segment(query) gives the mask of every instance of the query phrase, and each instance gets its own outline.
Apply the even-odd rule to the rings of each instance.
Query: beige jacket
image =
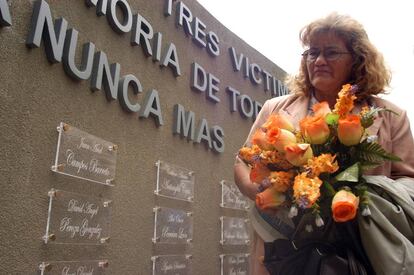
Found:
[[[384,107],[398,113],[399,115],[394,114],[390,112],[380,112],[373,125],[368,129],[369,135],[378,135],[378,141],[386,151],[398,156],[403,160],[400,162],[387,162],[381,166],[369,171],[369,175],[383,175],[391,178],[410,177],[414,178],[414,143],[408,118],[406,112],[400,108],[386,100],[376,97],[372,97],[369,104],[378,107]],[[308,114],[309,98],[304,96],[292,95],[287,95],[267,100],[265,103],[252,127],[246,142],[248,144],[256,129],[263,124],[271,113],[280,113],[290,116],[296,128],[298,128],[299,122],[302,119]],[[353,111],[359,113],[361,106],[356,106]]]

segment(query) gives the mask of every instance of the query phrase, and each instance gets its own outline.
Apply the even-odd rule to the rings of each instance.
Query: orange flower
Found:
[[[336,193],[332,201],[332,207],[333,217],[336,222],[345,222],[354,219],[356,215],[358,207],[359,202],[359,198],[357,197],[351,192],[345,190],[341,190]]]
[[[288,170],[294,167],[293,166],[293,165],[287,161],[283,154],[275,150],[271,150],[273,151],[263,151],[260,155],[260,161],[265,165],[269,165],[269,163],[272,167],[270,168],[273,170]]]
[[[275,171],[276,172],[271,172],[269,178],[273,189],[279,192],[286,192],[291,186],[293,182],[293,178],[294,176],[293,172]]]
[[[270,129],[266,132],[268,140],[279,152],[284,152],[284,147],[293,143],[296,143],[296,138],[294,134],[284,129],[277,128],[273,128],[271,129]]]
[[[250,172],[250,180],[253,182],[260,183],[269,176],[271,171],[266,166],[259,162],[254,164]]]
[[[328,114],[331,113],[331,110],[328,103],[325,101],[323,102],[317,103],[313,105],[312,110],[313,110],[315,115],[314,116],[320,117],[324,117]]]
[[[346,117],[338,120],[338,137],[341,143],[345,145],[350,146],[358,144],[360,141],[364,131],[363,127],[361,126],[360,117],[356,115],[352,115],[348,114]]]
[[[327,141],[328,137],[329,139],[330,132],[329,128],[323,116],[316,116],[308,117],[310,116],[306,117],[300,121],[300,129],[306,141],[312,144],[322,144]]]
[[[285,202],[286,198],[285,194],[282,193],[275,190],[275,189],[271,187],[269,188],[268,188],[262,192],[257,194],[256,197],[256,205],[259,209],[263,210],[275,208],[281,205]]]
[[[318,156],[310,159],[309,158],[307,165],[305,165],[305,168],[311,169],[313,177],[314,176],[318,176],[322,173],[332,173],[336,172],[339,168],[337,161],[335,159],[336,155],[326,154],[322,154]]]
[[[238,154],[241,159],[250,164],[258,160],[261,153],[261,149],[256,145],[252,145],[252,147],[243,147],[240,149]]]
[[[295,144],[287,146],[285,148],[286,159],[293,165],[296,166],[300,166],[306,164],[308,160],[309,159],[313,157],[313,152],[311,147],[310,144]]]
[[[305,172],[296,176],[294,180],[293,191],[294,191],[293,195],[296,203],[299,207],[304,208],[311,208],[312,206],[317,200],[320,196],[320,186],[322,185],[322,181],[317,177],[309,178]]]
[[[355,87],[349,84],[345,84],[347,85],[343,85],[341,90],[338,94],[338,98],[334,107],[334,111],[333,112],[338,114],[342,119],[344,117],[353,109],[354,105],[354,101],[357,97],[353,94],[354,90]]]
[[[279,128],[287,130],[291,132],[294,132],[294,127],[290,120],[285,116],[280,114],[271,114],[267,120],[262,126],[262,128],[265,128],[266,130],[274,128]]]
[[[251,140],[251,143],[256,145],[260,147],[261,149],[265,150],[269,150],[273,149],[272,145],[269,142],[267,138],[266,131],[265,133],[261,128],[257,129],[253,136]]]

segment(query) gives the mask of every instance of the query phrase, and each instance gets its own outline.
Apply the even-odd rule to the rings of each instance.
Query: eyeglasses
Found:
[[[326,50],[322,51],[319,49],[310,49],[303,52],[302,55],[308,62],[314,62],[318,58],[321,53],[322,55],[326,61],[335,61],[339,59],[342,55],[347,54],[352,54],[349,52],[342,52],[335,49],[324,49]]]

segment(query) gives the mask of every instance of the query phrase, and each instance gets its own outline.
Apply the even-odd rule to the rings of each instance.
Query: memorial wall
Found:
[[[249,274],[249,248],[252,236],[248,215],[249,201],[241,195],[233,181],[233,161],[263,103],[269,98],[286,94],[287,90],[281,81],[286,73],[223,26],[196,1],[149,0],[0,0],[0,115],[1,148],[0,166],[1,184],[0,201],[0,274]],[[268,35],[277,36],[277,26],[269,26]]]

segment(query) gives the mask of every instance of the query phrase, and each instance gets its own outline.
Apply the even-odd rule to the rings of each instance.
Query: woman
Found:
[[[358,85],[356,112],[364,105],[383,107],[395,111],[398,115],[388,112],[380,112],[374,123],[368,130],[370,134],[378,136],[378,141],[385,150],[398,156],[404,161],[398,162],[387,162],[383,165],[372,170],[369,174],[376,175],[381,175],[394,179],[404,177],[414,177],[414,145],[409,123],[406,112],[395,105],[376,96],[384,91],[389,84],[391,75],[384,65],[383,57],[371,43],[362,25],[350,17],[333,13],[324,18],[315,21],[304,27],[300,33],[300,39],[305,49],[298,75],[291,79],[288,84],[291,91],[290,95],[274,98],[266,101],[251,130],[246,142],[247,145],[256,129],[262,125],[271,113],[280,113],[291,116],[297,129],[300,120],[310,113],[312,105],[318,102],[327,101],[332,109],[342,85],[349,83]],[[251,218],[255,232],[252,256],[252,274],[269,274],[261,262],[264,255],[264,245],[263,241],[268,242],[281,238],[289,239],[288,229],[297,227],[296,223],[289,219],[283,210],[278,211],[277,225],[269,226],[269,213],[265,215],[256,209],[252,209]],[[250,181],[249,174],[250,168],[237,158],[234,168],[235,180],[241,192],[254,201],[256,195],[261,189],[260,185]]]

